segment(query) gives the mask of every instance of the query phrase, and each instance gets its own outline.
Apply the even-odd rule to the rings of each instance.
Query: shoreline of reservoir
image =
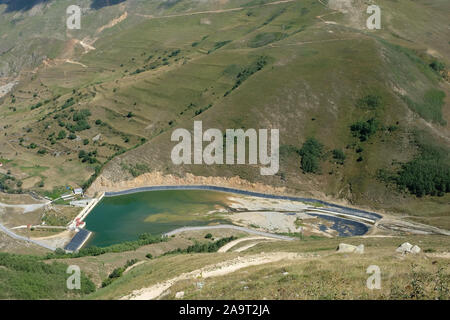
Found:
[[[374,224],[383,217],[380,214],[359,209],[344,206],[317,199],[283,195],[270,194],[234,188],[216,186],[214,185],[160,185],[158,186],[151,186],[132,188],[119,191],[108,191],[104,192],[98,197],[93,199],[89,205],[80,212],[77,216],[81,221],[85,220],[92,211],[101,203],[104,198],[110,198],[154,191],[168,191],[177,190],[182,191],[186,190],[211,191],[268,199],[294,201],[313,205],[309,210],[327,214],[335,217],[341,219],[353,221],[359,224]],[[167,235],[178,230],[196,230],[196,228],[206,229],[211,228],[218,228],[218,226],[186,226],[182,227],[176,227],[172,230],[162,233]],[[83,244],[78,247],[78,250],[88,242],[83,240]],[[75,218],[69,225],[73,225],[77,219]],[[242,226],[234,226],[239,228]]]
[[[203,190],[216,191],[228,193],[244,195],[262,198],[271,199],[296,201],[306,203],[312,203],[320,205],[327,206],[327,210],[331,209],[332,212],[356,216],[356,217],[368,219],[376,221],[384,217],[380,214],[364,210],[331,203],[323,200],[293,196],[269,194],[258,192],[234,188],[216,186],[212,185],[162,185],[160,186],[151,186],[132,188],[120,191],[114,191],[108,192],[107,190],[104,194],[105,197],[112,197],[136,193],[152,191],[181,190]]]

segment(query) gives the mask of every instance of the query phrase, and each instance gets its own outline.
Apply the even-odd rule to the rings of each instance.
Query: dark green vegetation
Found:
[[[114,269],[108,277],[108,278],[103,281],[101,287],[102,285],[102,288],[107,286],[111,284],[114,280],[122,276],[123,272],[129,267],[137,263],[139,261],[136,259],[131,259],[133,260],[128,260],[124,266]]]
[[[48,264],[43,262],[42,258],[31,256],[0,253],[0,280],[1,286],[0,295],[0,299],[57,299],[80,298],[96,290],[95,286],[83,272],[81,276],[81,290],[71,290],[67,289],[66,281],[69,276],[66,272],[68,266],[64,264],[55,262]]]
[[[335,159],[338,163],[343,164],[344,164],[345,158],[346,160],[346,156],[345,154],[342,150],[338,149],[334,149],[333,151],[332,149],[333,159]]]
[[[418,199],[408,177],[413,169],[405,166],[402,187],[376,179],[380,169],[395,177],[404,165],[418,157],[418,150],[412,134],[415,130],[427,130],[445,153],[448,148],[448,68],[449,62],[447,28],[449,1],[436,0],[431,7],[428,0],[380,0],[379,4],[389,15],[381,30],[370,32],[365,29],[365,4],[353,3],[355,12],[338,13],[317,0],[284,2],[239,0],[221,2],[180,0],[162,4],[156,1],[128,1],[83,13],[83,28],[78,32],[67,32],[60,13],[65,11],[64,2],[50,1],[32,15],[27,12],[1,12],[0,72],[3,82],[5,75],[20,82],[0,101],[0,158],[8,160],[3,167],[14,179],[3,180],[9,192],[20,190],[44,192],[59,186],[92,186],[92,193],[147,173],[169,174],[181,179],[188,174],[207,177],[239,177],[250,182],[285,188],[288,193],[305,195],[320,192],[331,198],[344,198],[355,205],[402,213],[421,212],[425,215],[440,216],[450,210],[449,194],[442,191],[444,182],[434,181],[422,190],[430,196]],[[192,128],[193,119],[202,121],[204,128],[260,129],[277,127],[280,131],[280,146],[284,146],[279,172],[272,177],[261,176],[257,166],[175,166],[171,161],[171,134],[175,128]],[[311,136],[323,145],[321,157],[310,150],[300,157],[296,151]],[[437,176],[446,164],[442,161],[423,177]]]
[[[260,56],[252,63],[248,66],[246,67],[236,75],[236,81],[232,88],[231,87],[231,91],[226,91],[224,95],[225,96],[226,96],[232,91],[236,89],[245,81],[254,74],[259,71],[262,70],[267,63],[268,62],[268,58],[264,56]]]
[[[378,128],[378,122],[376,119],[372,118],[366,121],[359,121],[355,123],[350,126],[350,130],[353,132],[354,136],[358,137],[361,142],[367,141],[369,137],[376,133],[376,132]]]
[[[309,173],[318,173],[320,168],[320,161],[323,155],[323,144],[322,144],[314,138],[308,138],[299,151],[301,157],[301,167],[304,172]]]
[[[14,189],[14,184],[16,180],[17,179],[13,176],[6,174],[0,174],[0,191],[5,192],[9,192],[13,193],[15,192],[19,192],[19,190]]]
[[[76,258],[88,256],[96,256],[108,253],[117,253],[135,250],[143,246],[151,244],[156,243],[167,241],[166,237],[157,236],[153,236],[149,234],[143,234],[139,236],[138,240],[132,241],[128,241],[113,245],[99,248],[100,247],[93,246],[81,249],[77,252],[73,253],[66,253],[62,250],[58,250],[53,253],[48,254],[45,259],[61,259]]]
[[[399,186],[407,189],[412,193],[420,197],[425,195],[440,196],[450,192],[450,153],[445,149],[438,146],[424,137],[417,133],[416,140],[419,147],[419,153],[414,159],[401,165],[398,175],[394,179]]]
[[[412,110],[416,112],[425,119],[444,125],[447,123],[443,118],[442,113],[442,109],[444,105],[444,99],[446,95],[442,90],[431,89],[426,91],[423,97],[420,102],[416,102],[412,101],[409,97],[405,96],[402,97],[407,104]]]
[[[185,249],[181,249],[179,248],[175,250],[165,253],[165,255],[179,254],[200,253],[208,253],[217,252],[219,248],[232,241],[236,240],[237,238],[233,236],[229,237],[223,238],[213,242],[202,243],[198,242],[193,245],[190,246]]]

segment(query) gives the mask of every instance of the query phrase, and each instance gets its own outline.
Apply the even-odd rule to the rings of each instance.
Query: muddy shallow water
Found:
[[[190,226],[203,226],[211,224],[224,223],[228,224],[233,223],[253,228],[256,220],[263,231],[276,232],[298,232],[295,223],[296,217],[289,217],[293,214],[301,218],[310,206],[304,202],[284,199],[263,198],[259,196],[252,196],[212,190],[178,189],[170,190],[154,190],[106,196],[92,211],[85,220],[87,229],[94,232],[86,246],[106,246],[126,241],[136,240],[141,233],[162,234],[181,227]],[[309,213],[307,214],[319,218],[317,224],[326,221],[326,225],[316,225],[317,229],[326,233],[341,236],[361,235],[366,233],[368,228],[365,224],[333,216]]]

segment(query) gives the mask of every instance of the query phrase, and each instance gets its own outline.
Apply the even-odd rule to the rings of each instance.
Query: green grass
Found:
[[[248,255],[276,252],[297,252],[303,255],[301,259],[284,261],[245,268],[223,276],[200,279],[188,279],[174,283],[165,299],[173,299],[177,291],[185,291],[185,299],[212,299],[220,295],[221,299],[262,299],[266,298],[277,299],[448,299],[449,289],[449,274],[445,267],[445,259],[441,258],[428,259],[423,256],[409,256],[399,259],[395,251],[398,245],[406,241],[419,245],[424,248],[433,248],[435,253],[445,251],[448,240],[446,236],[409,236],[396,238],[347,238],[346,243],[357,245],[361,243],[365,244],[365,253],[361,255],[345,255],[336,253],[336,248],[343,239],[313,238],[290,242],[278,241],[262,243],[238,255],[244,260]],[[121,297],[135,290],[150,286],[200,268],[236,258],[238,254],[232,253],[220,253],[177,255],[164,256],[150,260],[117,279],[110,285],[90,295],[89,299],[112,299]],[[369,276],[366,272],[367,266],[376,264],[380,267],[382,277],[381,290],[368,290],[365,282]],[[201,281],[205,284],[201,290],[197,289],[196,283]]]
[[[286,37],[286,34],[279,32],[274,32],[270,33],[262,33],[258,34],[251,39],[248,43],[248,46],[252,48],[256,48],[261,47],[266,45],[280,40]]]
[[[13,105],[9,96],[0,106],[5,118],[0,119],[0,125],[10,124],[2,141],[8,140],[12,147],[6,145],[1,157],[12,159],[18,154],[26,160],[18,162],[12,173],[18,178],[25,172],[31,175],[37,173],[20,167],[31,167],[36,163],[46,163],[47,170],[39,173],[45,181],[44,190],[67,184],[88,187],[101,173],[115,180],[130,179],[151,170],[183,176],[187,172],[201,176],[240,177],[247,180],[279,187],[289,186],[291,193],[322,192],[336,198],[349,197],[357,205],[367,205],[387,209],[397,207],[403,196],[389,190],[375,178],[378,169],[394,170],[396,161],[405,162],[414,157],[415,145],[407,139],[409,127],[422,125],[416,118],[409,122],[406,106],[398,97],[399,91],[409,99],[409,108],[428,121],[443,124],[446,116],[438,86],[442,78],[431,66],[421,48],[442,48],[443,31],[434,26],[442,22],[446,4],[441,1],[431,8],[420,1],[408,5],[404,15],[397,14],[405,1],[391,2],[383,1],[383,7],[392,8],[392,19],[386,22],[386,32],[366,33],[349,28],[343,15],[330,16],[345,27],[324,24],[316,18],[331,11],[316,1],[306,3],[297,1],[267,6],[260,5],[269,2],[235,0],[220,8],[246,6],[244,10],[156,19],[146,19],[135,14],[163,15],[217,9],[217,5],[209,2],[191,3],[181,0],[171,7],[157,9],[158,4],[152,2],[132,3],[128,9],[128,18],[123,22],[98,34],[89,34],[118,16],[112,8],[89,12],[84,19],[83,34],[98,37],[93,51],[82,55],[82,48],[76,45],[72,59],[85,64],[87,68],[65,62],[40,70],[34,77],[22,82]],[[280,174],[274,177],[260,177],[258,168],[239,166],[173,166],[170,160],[170,134],[175,127],[191,128],[193,119],[202,120],[205,128],[280,128],[280,145],[293,147],[283,149]],[[324,143],[324,150],[343,150],[346,157],[344,165],[334,161],[322,161],[320,175],[305,175],[301,169],[301,158],[296,152],[308,136]],[[30,38],[29,30],[47,30],[58,18],[52,6],[46,16],[49,22],[44,24],[40,15],[27,18],[15,29],[8,24],[13,15],[6,15],[0,24],[6,34],[5,43],[13,43],[19,32],[25,32],[20,42]],[[362,153],[356,153],[357,142],[348,129],[351,124],[373,118],[380,122],[380,128],[364,144]],[[80,140],[60,139],[53,144],[47,137],[59,131],[58,120],[64,121],[72,131],[76,131],[73,115],[87,108],[92,114],[78,127]],[[14,141],[22,137],[26,146],[32,143],[48,150],[47,154],[37,156],[35,150],[23,148]],[[97,151],[98,164],[76,158],[80,149],[90,152]],[[435,21],[406,28],[405,22],[410,16],[422,22],[425,15],[435,16]],[[47,41],[52,55],[57,56],[61,43]],[[416,42],[408,40],[411,27],[418,36]],[[47,100],[51,101],[31,111],[29,107]],[[380,129],[393,126],[399,128],[394,132]],[[101,140],[96,143],[90,139],[101,133]],[[59,23],[55,33],[65,34]],[[95,125],[95,119],[101,119],[106,125]],[[426,32],[434,32],[435,38],[426,37]],[[42,44],[32,44],[40,53]],[[23,128],[33,128],[32,132],[24,134]],[[85,139],[91,141],[85,146],[81,143]],[[261,65],[261,56],[268,59]],[[428,199],[437,206],[438,200]],[[12,113],[11,105],[18,110]]]
[[[442,108],[444,104],[445,93],[442,91],[434,89],[429,89],[425,94],[422,102],[416,103],[406,96],[402,96],[402,98],[412,110],[416,112],[426,120],[432,121],[438,123],[442,125],[446,125],[446,121],[442,118]]]
[[[95,291],[95,286],[83,272],[81,275],[81,290],[70,290],[67,288],[66,281],[69,275],[66,272],[68,266],[61,263],[53,263],[49,264],[42,262],[41,258],[32,256],[10,254],[6,253],[0,253],[0,281],[1,285],[0,295],[0,299],[24,299],[28,300],[35,299],[74,299],[84,297],[85,295]]]

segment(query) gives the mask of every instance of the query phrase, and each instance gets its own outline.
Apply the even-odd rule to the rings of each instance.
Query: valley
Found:
[[[79,0],[81,29],[66,28],[68,0],[34,0],[26,2],[0,1],[0,280],[0,299],[363,299],[448,299],[450,227],[450,61],[448,15],[450,4],[447,0],[281,0],[125,0],[113,1]],[[81,266],[84,290],[74,293],[65,288],[64,266],[73,264]],[[373,292],[364,286],[368,264],[381,265],[384,287]],[[368,4],[381,7],[381,29],[366,29]],[[419,254],[400,254],[394,250],[407,241],[422,248]],[[364,244],[364,253],[340,253],[336,248],[343,242],[356,246]],[[34,272],[24,274],[23,266],[36,265]],[[36,283],[36,291],[26,280]]]

